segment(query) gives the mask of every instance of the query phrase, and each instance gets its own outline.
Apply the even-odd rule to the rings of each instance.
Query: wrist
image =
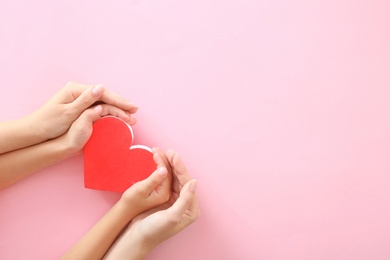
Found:
[[[106,260],[124,259],[135,260],[142,260],[152,251],[148,248],[147,244],[143,243],[141,239],[135,234],[126,230],[124,234],[123,233],[112,246],[103,259]]]
[[[148,250],[147,246],[138,240],[132,237],[133,238],[128,239],[127,237],[125,240],[127,245],[123,245],[124,240],[119,242],[123,244],[121,245],[120,245],[116,248],[114,248],[112,255],[109,259],[126,259],[124,258],[131,260],[143,260],[147,257],[146,256],[152,251]],[[114,251],[119,250],[116,252]]]
[[[142,244],[144,243],[139,243],[135,242],[133,245],[133,246],[128,247],[133,249],[129,257],[130,260],[142,260],[152,251],[148,249],[147,245]]]
[[[31,136],[35,141],[35,143],[40,143],[45,141],[48,140],[47,135],[43,126],[43,122],[40,123],[38,118],[37,117],[36,112],[35,112],[28,115],[21,119],[23,127],[29,132]]]
[[[80,150],[75,148],[75,147],[67,138],[66,134],[64,135],[63,135],[52,140],[55,141],[57,143],[59,152],[64,156],[64,159],[66,159],[74,156],[79,154],[82,151]]]
[[[131,221],[134,217],[138,215],[141,211],[136,205],[127,199],[124,199],[123,196],[118,200],[117,205],[117,207],[120,211],[124,218],[126,219],[127,223]]]

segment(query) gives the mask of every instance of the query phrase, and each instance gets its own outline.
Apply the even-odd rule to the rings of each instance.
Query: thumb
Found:
[[[100,114],[103,108],[99,105],[95,107],[85,110],[80,116],[72,125],[69,131],[69,135],[77,151],[81,149],[82,149],[90,137],[92,133],[92,123],[95,121],[100,118]]]
[[[142,189],[148,197],[152,191],[163,182],[167,175],[167,169],[164,167],[160,167],[152,173],[148,178],[140,182],[141,185],[142,183]]]
[[[168,210],[173,216],[173,217],[179,221],[181,220],[183,215],[187,210],[191,210],[192,208],[193,201],[195,200],[195,193],[197,185],[197,180],[191,180],[184,185],[180,193],[179,197],[176,201]]]
[[[75,99],[71,104],[77,113],[77,114],[81,114],[81,113],[92,105],[103,95],[104,89],[103,85],[99,84],[99,85],[92,87],[90,87],[83,91],[80,96]]]
[[[102,112],[102,107],[103,106],[99,105],[92,108],[86,110],[80,115],[79,119],[75,121],[75,123],[78,121],[82,127],[91,127],[93,123],[101,117],[100,113]]]

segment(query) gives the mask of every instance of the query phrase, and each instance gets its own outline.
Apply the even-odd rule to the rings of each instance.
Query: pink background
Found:
[[[198,222],[154,251],[147,259],[390,259],[390,72],[390,1],[330,1],[218,0],[182,1],[178,0],[88,1],[27,1],[1,0],[0,8],[0,121],[9,120],[32,112],[70,80],[85,83],[102,83],[110,89],[135,102],[141,107],[137,115],[136,137],[139,143],[178,150],[193,175],[198,179],[202,216]],[[83,189],[83,159],[81,155],[46,169],[0,192],[0,259],[54,259],[59,257],[93,225],[118,198],[118,194]]]

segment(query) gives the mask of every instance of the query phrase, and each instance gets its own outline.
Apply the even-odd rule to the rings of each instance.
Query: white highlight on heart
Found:
[[[144,149],[150,152],[152,152],[152,149],[150,147],[143,145],[131,145],[130,148],[130,150],[135,149]],[[134,140],[134,134],[131,126],[123,120],[119,118],[114,116],[109,115],[102,118],[108,117],[112,117],[122,121],[122,122],[126,124],[126,125],[129,129],[131,133],[132,139],[133,142]]]

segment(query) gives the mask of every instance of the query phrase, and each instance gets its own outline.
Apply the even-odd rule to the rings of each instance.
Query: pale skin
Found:
[[[0,189],[4,188],[17,181],[39,170],[79,153],[91,135],[93,122],[105,115],[112,115],[120,118],[132,125],[136,122],[132,115],[137,111],[138,107],[134,104],[105,89],[102,85],[95,86],[91,86],[74,83],[68,83],[65,87],[60,90],[56,95],[35,112],[23,118],[12,121],[0,123]],[[106,102],[103,104],[93,106],[94,102]]]
[[[148,209],[166,202],[170,197],[171,174],[167,169],[163,161],[157,152],[153,156],[158,168],[149,178],[135,184],[124,192],[121,198],[92,229],[65,254],[62,259],[100,259],[103,257],[124,227],[136,216],[142,212]]]
[[[182,161],[175,152],[169,151],[165,154],[156,147],[153,151],[153,156],[158,168],[149,178],[135,184],[123,193],[122,197],[98,223],[77,243],[64,255],[63,259],[100,259],[104,256],[108,259],[142,259],[154,248],[165,240],[184,229],[198,218],[200,213],[195,193],[197,181],[191,179]],[[80,153],[91,135],[93,122],[106,115],[117,116],[131,125],[135,124],[136,120],[132,116],[139,109],[136,105],[111,92],[105,90],[103,86],[91,86],[70,82],[37,111],[21,119],[0,123],[0,189],[4,188],[36,171]],[[119,234],[128,224],[127,228],[120,237],[116,240]]]
[[[166,165],[169,165],[172,170],[172,178],[171,195],[168,201],[163,204],[154,207],[136,216],[129,224],[127,228],[110,248],[104,259],[127,259],[136,260],[143,259],[147,254],[164,241],[178,233],[197,220],[200,215],[200,211],[196,195],[197,180],[191,178],[183,162],[180,158],[178,154],[170,149],[163,158]]]
[[[138,260],[142,259],[156,247],[164,241],[183,230],[199,218],[200,212],[195,192],[197,185],[197,180],[192,180],[178,154],[171,150],[164,154],[159,148],[153,148],[153,156],[158,168],[149,178],[137,183],[125,191],[120,199],[95,226],[62,257],[63,260],[72,259],[131,259]],[[120,233],[128,225],[118,239]]]

